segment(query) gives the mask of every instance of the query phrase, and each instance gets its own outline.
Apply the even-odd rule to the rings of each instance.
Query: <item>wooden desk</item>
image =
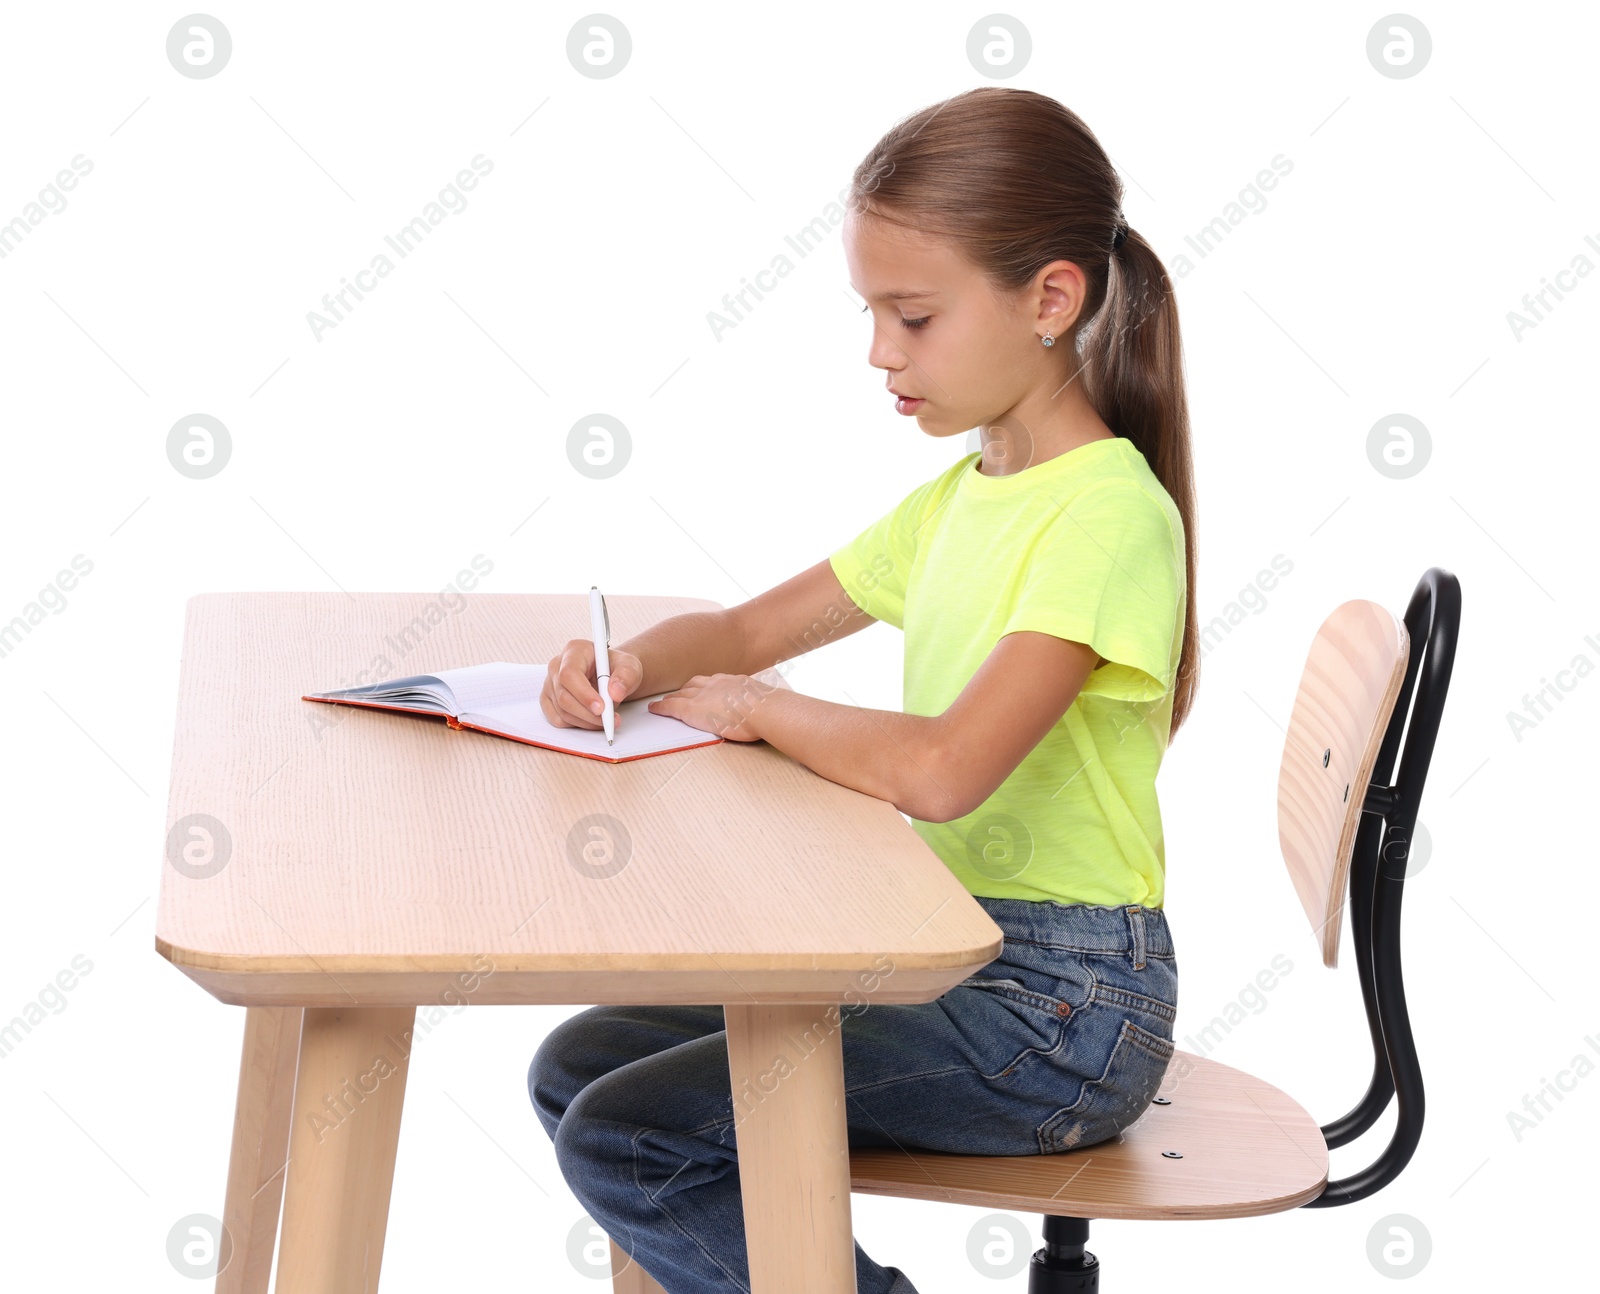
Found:
[[[855,1289],[841,1055],[830,1002],[929,1002],[999,955],[1003,933],[889,804],[824,779],[764,743],[733,743],[612,765],[449,727],[442,720],[303,702],[301,693],[493,660],[544,662],[589,626],[584,596],[473,594],[454,612],[434,594],[207,593],[188,602],[156,936],[157,951],[222,1001],[248,1007],[224,1217],[233,1252],[215,1287],[226,1294],[266,1291],[282,1203],[281,1294],[349,1294],[377,1287],[416,1006],[438,1003],[722,1003],[726,1015],[732,1092],[747,1092],[788,1053],[793,1070],[740,1120],[737,1135],[753,1294],[847,1294]],[[699,599],[608,597],[617,642],[668,615],[717,606]],[[802,1063],[791,1039],[808,1030],[821,1043]],[[857,977],[876,968],[878,986],[864,995]]]

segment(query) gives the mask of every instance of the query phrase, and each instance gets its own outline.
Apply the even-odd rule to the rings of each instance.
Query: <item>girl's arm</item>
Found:
[[[892,803],[901,812],[921,821],[942,822],[962,817],[982,804],[1061,718],[1094,668],[1098,654],[1089,646],[1032,630],[1003,636],[954,702],[941,716],[921,716],[841,705],[757,682],[744,675],[724,674],[697,679],[674,695],[652,703],[650,708],[736,740],[764,740],[828,779]]]
[[[836,704],[786,689],[776,688],[758,695],[746,730],[832,781],[889,802],[906,815],[926,821],[944,821],[961,815],[962,786],[955,784],[938,751],[942,719]]]
[[[876,621],[859,609],[843,590],[826,559],[774,588],[730,609],[670,616],[616,647],[638,657],[645,674],[635,694],[640,696],[675,690],[696,674],[756,674],[776,664],[852,634]]]
[[[659,621],[614,647],[637,657],[643,669],[643,678],[633,695],[644,696],[676,690],[692,675],[709,670],[732,673],[745,673],[745,658],[740,635],[729,609],[681,613]]]

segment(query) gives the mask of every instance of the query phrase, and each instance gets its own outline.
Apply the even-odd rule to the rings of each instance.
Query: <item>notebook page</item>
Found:
[[[391,702],[396,704],[443,714],[452,713],[454,708],[450,690],[436,675],[420,675],[389,680],[385,682],[304,694],[311,697],[348,699],[375,702]]]
[[[508,701],[458,716],[463,720],[498,733],[567,751],[594,755],[606,759],[620,759],[718,742],[718,737],[671,716],[652,713],[645,707],[666,693],[631,698],[616,706],[615,743],[608,745],[603,730],[556,726],[548,722],[537,699],[521,702]]]
[[[478,665],[439,670],[433,676],[444,684],[454,700],[454,712],[459,717],[470,711],[480,713],[503,704],[531,704],[538,710],[538,699],[549,671],[547,663],[536,664],[494,662]]]

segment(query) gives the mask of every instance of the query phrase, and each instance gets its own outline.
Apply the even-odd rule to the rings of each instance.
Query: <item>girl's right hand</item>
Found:
[[[550,660],[547,677],[539,700],[546,719],[557,727],[602,728],[602,699],[598,690],[594,644],[588,637],[568,641],[560,654]],[[610,647],[608,655],[611,672],[609,689],[614,704],[618,704],[636,691],[644,679],[642,663],[631,653]]]

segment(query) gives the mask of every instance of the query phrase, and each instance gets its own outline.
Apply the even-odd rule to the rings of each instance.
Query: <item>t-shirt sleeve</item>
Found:
[[[1159,501],[1137,485],[1115,484],[1087,490],[1052,523],[1030,553],[1015,608],[1001,632],[1035,631],[1090,645],[1107,663],[1092,672],[1082,691],[1129,701],[1155,701],[1170,691],[1174,636],[1182,631],[1177,619],[1184,600],[1186,575],[1167,512]]]
[[[937,478],[913,489],[901,502],[828,557],[833,571],[850,598],[867,614],[903,630],[906,592],[931,496],[938,483]]]

